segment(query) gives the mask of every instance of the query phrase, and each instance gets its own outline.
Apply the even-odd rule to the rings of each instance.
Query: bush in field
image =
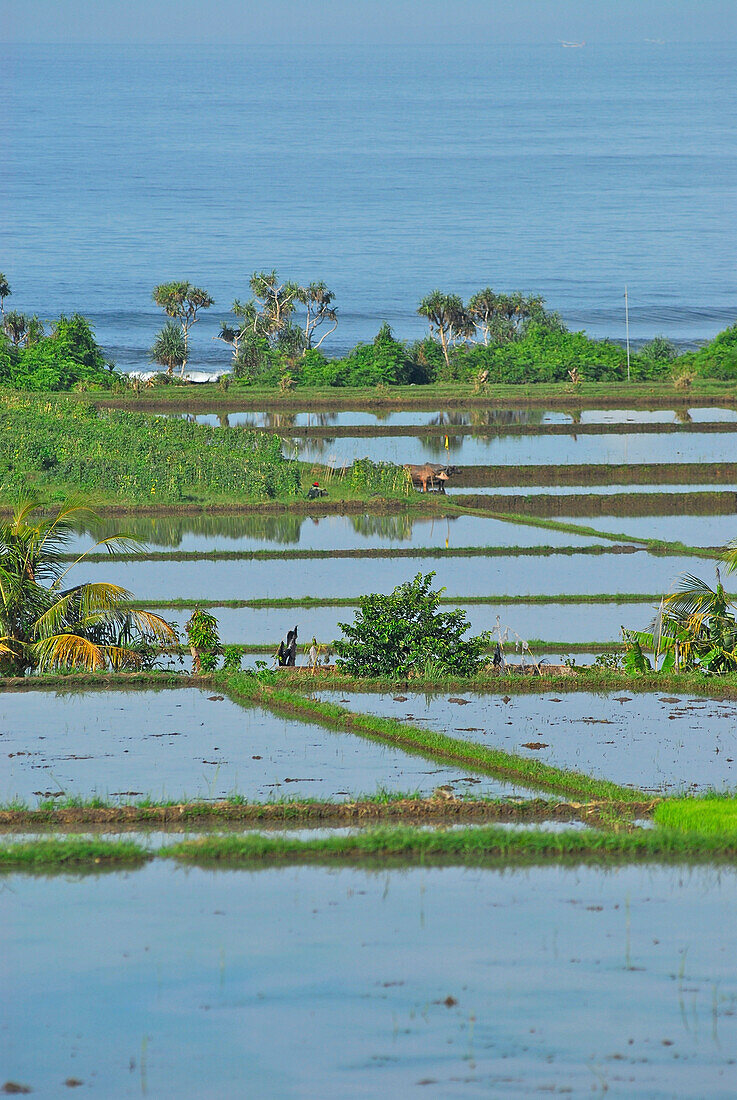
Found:
[[[421,676],[431,669],[433,675],[471,676],[478,671],[483,661],[483,653],[490,641],[490,632],[464,639],[469,623],[463,610],[443,612],[438,610],[441,593],[430,588],[435,575],[418,573],[413,580],[397,586],[390,595],[375,594],[361,597],[354,624],[339,623],[344,636],[334,644],[339,668],[353,676],[394,677]]]
[[[193,674],[214,672],[217,667],[220,642],[217,619],[210,613],[196,606],[190,619],[185,625],[186,634],[193,660]]]
[[[29,483],[61,485],[83,491],[115,495],[126,501],[175,502],[199,496],[266,499],[296,495],[301,489],[299,469],[295,461],[283,458],[279,437],[234,428],[216,428],[192,423],[177,417],[155,417],[121,411],[99,410],[92,406],[71,406],[64,403],[45,404],[31,397],[6,397],[0,401],[0,483],[21,488]]]
[[[327,359],[317,350],[307,350],[298,364],[300,385],[315,388],[342,387],[374,387],[378,385],[403,385],[422,380],[418,375],[417,367],[409,350],[404,342],[396,340],[389,325],[384,323],[371,344],[359,344],[343,359]]]

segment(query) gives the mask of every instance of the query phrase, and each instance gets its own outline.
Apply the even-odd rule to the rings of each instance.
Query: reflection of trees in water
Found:
[[[536,409],[474,409],[469,411],[451,410],[437,413],[429,421],[430,425],[447,428],[448,447],[445,443],[446,435],[424,435],[420,437],[423,446],[433,457],[458,451],[463,447],[464,435],[452,434],[452,427],[471,427],[474,438],[490,443],[494,438],[493,430],[518,425],[538,425],[542,423],[545,411]],[[476,436],[474,429],[484,433]]]
[[[381,515],[361,514],[350,516],[351,522],[355,531],[362,536],[369,537],[377,536],[388,539],[407,541],[411,539],[412,535],[413,521],[409,516],[401,514],[391,515]]]
[[[295,544],[299,542],[303,516],[287,514],[275,516],[258,514],[246,516],[231,515],[155,516],[126,517],[124,521],[118,519],[102,522],[97,526],[81,525],[77,528],[79,535],[88,535],[93,542],[121,531],[147,545],[172,548],[178,548],[186,535],[227,539],[248,539],[268,541],[280,544]]]
[[[432,456],[439,456],[460,450],[462,448],[465,436],[461,435],[449,435],[447,436],[434,434],[419,437],[425,451],[429,452]],[[447,449],[445,443],[447,437],[448,443]]]
[[[486,428],[502,427],[513,425],[537,425],[541,423],[545,414],[543,410],[518,408],[506,409],[473,409],[469,411],[449,410],[437,413],[429,420],[429,424],[435,426]]]
[[[336,440],[332,437],[308,437],[291,436],[284,440],[285,450],[285,454],[291,454],[291,448],[296,447],[300,456],[305,450],[309,450],[312,454],[323,456],[335,445]]]

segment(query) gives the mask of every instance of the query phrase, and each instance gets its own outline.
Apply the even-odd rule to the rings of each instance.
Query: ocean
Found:
[[[468,296],[480,287],[541,293],[572,327],[620,340],[624,337],[624,286],[628,284],[632,338],[638,342],[663,332],[685,347],[709,339],[737,317],[735,298],[735,46],[638,43],[628,47],[590,44],[580,49],[545,46],[419,48],[77,47],[4,46],[0,66],[0,194],[2,201],[1,266],[13,288],[10,306],[48,318],[78,310],[89,317],[109,355],[124,369],[146,367],[148,349],[163,318],[150,298],[154,284],[185,278],[209,290],[217,304],[193,329],[191,367],[226,366],[230,350],[213,338],[234,297],[249,297],[248,277],[259,268],[302,281],[323,279],[335,292],[341,324],[322,349],[334,355],[373,335],[385,319],[400,338],[415,339],[426,330],[415,309],[421,296],[436,287]]]

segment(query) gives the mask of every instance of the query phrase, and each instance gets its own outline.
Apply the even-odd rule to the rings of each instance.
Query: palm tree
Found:
[[[97,518],[85,502],[70,500],[60,506],[54,515],[44,515],[37,499],[30,497],[19,500],[11,521],[0,524],[0,675],[25,675],[28,671],[76,668],[89,670],[138,668],[144,663],[146,647],[176,642],[176,635],[171,626],[158,616],[127,606],[132,594],[118,585],[100,582],[61,587],[69,571],[87,556],[89,549],[70,564],[65,559],[65,551],[75,531],[75,520]],[[139,545],[122,535],[100,540],[95,546],[105,546],[109,551],[134,549]]]
[[[631,663],[636,669],[641,663],[642,671],[646,667],[642,649],[653,652],[656,670],[661,655],[663,659],[660,671],[678,671],[700,667],[712,673],[737,670],[737,621],[729,609],[734,606],[723,586],[718,566],[715,587],[711,587],[703,580],[690,574],[684,574],[676,591],[662,600],[650,631],[623,631],[625,644],[632,653]],[[730,552],[736,560],[734,565],[728,557],[727,564],[730,571],[737,567],[737,549]]]
[[[167,322],[157,335],[153,345],[150,350],[150,361],[167,368],[167,375],[171,376],[175,367],[183,367],[187,357],[187,350],[184,336],[180,328],[171,322]]]

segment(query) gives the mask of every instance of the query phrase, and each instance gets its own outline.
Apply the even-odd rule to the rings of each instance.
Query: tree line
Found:
[[[339,325],[335,294],[322,282],[301,284],[261,270],[249,279],[250,298],[233,301],[230,317],[222,321],[215,338],[230,348],[230,375],[238,384],[288,389],[295,385],[310,388],[422,385],[435,382],[471,382],[479,386],[525,383],[621,381],[629,375],[624,347],[609,340],[593,340],[584,332],[570,332],[556,312],[549,311],[542,296],[500,293],[487,286],[464,301],[460,296],[435,289],[420,301],[417,312],[428,321],[428,336],[410,343],[397,339],[385,322],[371,343],[360,343],[342,357],[326,357],[322,346]],[[75,386],[108,388],[128,385],[127,376],[117,373],[97,344],[89,322],[79,314],[55,320],[48,333],[38,316],[4,308],[11,291],[7,278],[0,273],[0,384],[28,390],[66,390]],[[665,336],[657,336],[631,356],[632,381],[674,380],[685,388],[697,376],[728,380],[737,379],[737,324],[725,330],[701,349],[681,354]],[[168,317],[149,350],[150,361],[164,368],[160,381],[184,374],[189,360],[191,329],[203,313],[215,304],[210,292],[185,280],[156,285],[152,298]]]

